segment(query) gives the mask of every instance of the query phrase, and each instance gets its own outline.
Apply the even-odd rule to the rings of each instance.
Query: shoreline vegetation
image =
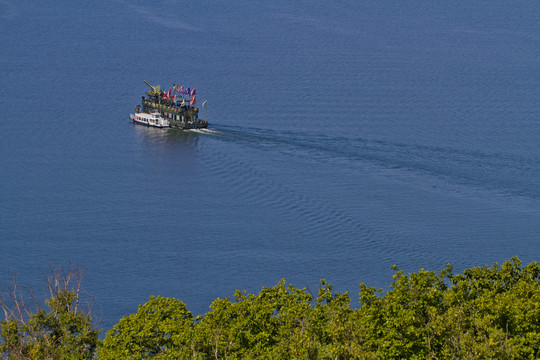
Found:
[[[471,268],[454,275],[451,264],[438,272],[423,270],[407,274],[394,266],[393,280],[387,292],[361,283],[358,306],[354,306],[348,293],[336,293],[331,285],[322,280],[316,297],[305,289],[296,288],[282,280],[272,287],[264,287],[257,295],[237,290],[232,297],[214,300],[208,313],[195,317],[179,299],[153,296],[133,314],[124,317],[107,332],[94,326],[86,295],[81,289],[81,271],[73,268],[53,268],[47,282],[50,296],[43,306],[26,298],[14,280],[11,290],[1,295],[0,302],[4,320],[0,322],[0,358],[13,359],[305,359],[540,359],[540,263],[534,262],[524,265],[515,257],[503,263]]]

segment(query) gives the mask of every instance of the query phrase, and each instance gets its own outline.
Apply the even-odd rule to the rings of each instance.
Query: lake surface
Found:
[[[0,2],[0,288],[5,289],[14,273],[25,286],[42,290],[49,265],[70,263],[85,268],[85,287],[95,298],[94,314],[106,330],[154,294],[180,298],[194,314],[204,314],[215,297],[230,297],[236,288],[255,292],[284,278],[297,287],[307,287],[316,293],[319,279],[326,278],[339,292],[350,291],[356,305],[359,282],[388,289],[394,264],[406,271],[439,270],[450,262],[457,271],[518,256],[526,263],[540,258],[540,1],[516,1],[502,5],[491,2],[301,1],[248,2],[116,1],[59,1],[50,6],[37,1]],[[148,88],[143,79],[167,89],[175,82],[197,89],[198,106],[207,98],[208,106],[200,115],[211,123],[208,130],[186,132],[148,128],[130,123],[128,116]]]

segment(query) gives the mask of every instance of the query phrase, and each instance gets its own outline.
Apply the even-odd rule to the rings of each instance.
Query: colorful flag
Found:
[[[168,100],[169,99],[173,98],[171,96],[171,89],[169,89],[167,96]]]
[[[183,99],[181,106],[185,106],[185,99]]]
[[[191,92],[190,96],[195,96],[196,94],[196,88],[194,88]]]
[[[206,108],[207,104],[207,100],[205,100],[202,104],[202,108]]]
[[[184,86],[181,86],[178,91],[180,93],[184,94]]]
[[[188,86],[188,88],[185,93],[189,96],[191,96],[191,90]]]
[[[196,102],[196,96],[192,96],[190,101],[190,105],[194,105]]]

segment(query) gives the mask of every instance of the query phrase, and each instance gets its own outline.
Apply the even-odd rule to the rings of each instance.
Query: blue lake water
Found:
[[[44,3],[32,1],[0,2],[0,288],[6,288],[14,272],[25,285],[40,289],[49,265],[72,263],[85,269],[85,287],[95,298],[94,312],[106,330],[154,294],[180,298],[194,314],[204,314],[214,298],[231,296],[235,288],[255,292],[284,278],[296,286],[316,290],[320,278],[326,278],[339,291],[357,293],[359,283],[388,288],[394,263],[406,271],[439,270],[451,262],[457,271],[518,256],[525,262],[540,260],[540,2],[517,1],[506,4],[487,2],[435,2],[277,1],[262,5],[253,2],[109,1]],[[147,89],[143,79],[167,89],[175,82],[197,88],[198,105],[207,99],[208,106],[201,115],[211,123],[208,130],[186,132],[148,128],[132,124],[128,117]]]

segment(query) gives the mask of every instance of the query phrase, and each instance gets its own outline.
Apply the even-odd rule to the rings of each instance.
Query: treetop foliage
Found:
[[[77,299],[77,292],[56,292],[47,303],[48,310],[27,314],[23,322],[9,313],[2,324],[0,354],[9,359],[36,358],[62,358],[64,351],[73,351],[73,358],[84,358],[88,355],[102,359],[379,359],[534,359],[540,358],[540,263],[534,262],[524,266],[517,257],[503,263],[466,269],[462,274],[454,274],[450,265],[439,272],[423,270],[408,274],[395,267],[392,283],[388,292],[360,283],[359,304],[353,306],[348,293],[338,293],[323,278],[316,297],[304,288],[296,288],[282,280],[272,287],[263,287],[257,295],[237,290],[231,298],[219,298],[213,301],[207,314],[194,317],[180,300],[158,296],[139,306],[138,311],[121,319],[106,335],[101,344],[91,336],[89,316],[72,311]],[[39,341],[38,333],[48,340],[59,338],[52,350]],[[72,314],[71,320],[62,322],[63,314]]]

